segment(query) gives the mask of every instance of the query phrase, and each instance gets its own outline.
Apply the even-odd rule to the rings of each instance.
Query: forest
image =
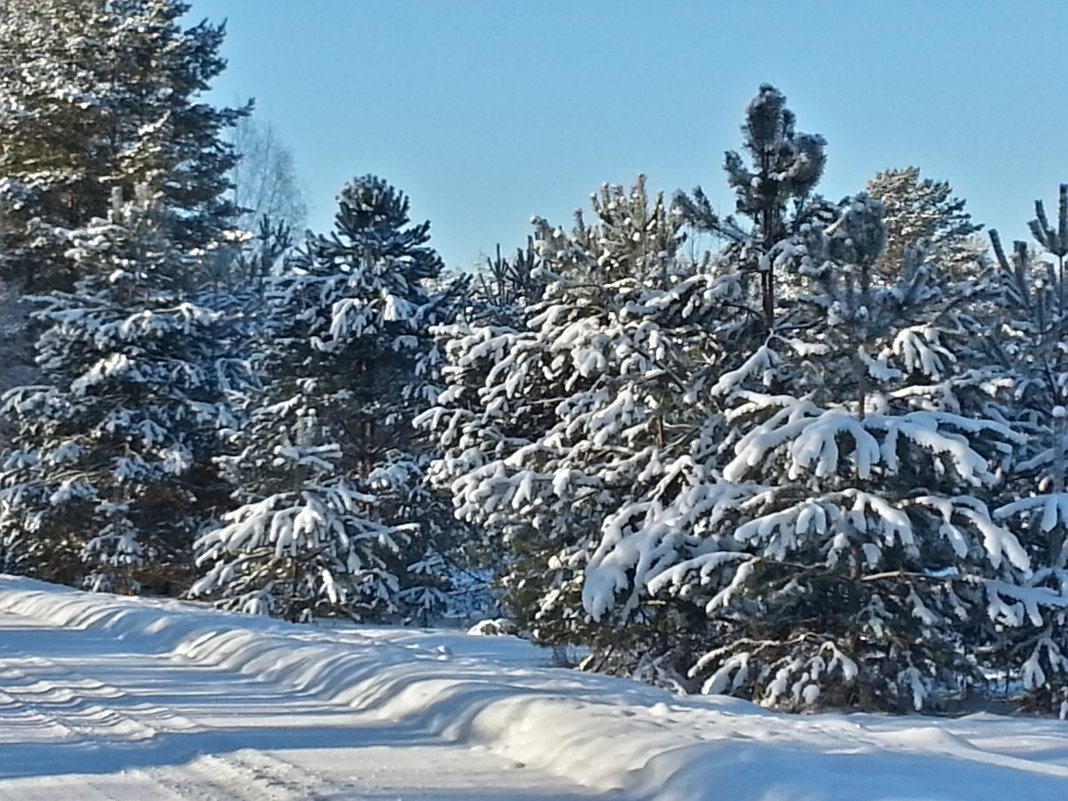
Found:
[[[839,707],[939,713],[976,696],[1068,718],[1068,492],[1064,489],[1068,435],[1068,183],[1029,213],[1032,241],[1007,243],[975,222],[949,184],[909,167],[887,169],[838,201],[819,194],[828,143],[804,131],[780,89],[764,84],[740,114],[740,140],[722,164],[736,207],[724,216],[701,188],[656,192],[640,174],[631,186],[602,185],[568,223],[534,217],[528,242],[497,249],[478,272],[448,267],[432,246],[430,221],[412,220],[406,192],[362,168],[339,191],[333,230],[306,232],[289,160],[263,156],[270,129],[256,128],[254,106],[221,107],[203,99],[222,70],[223,25],[184,23],[190,5],[179,0],[8,0],[0,21],[0,571],[102,592],[180,597],[297,622],[328,618],[421,625],[476,620],[577,656],[580,668],[631,677],[685,693],[731,694],[786,712]],[[256,189],[264,175],[279,192]]]

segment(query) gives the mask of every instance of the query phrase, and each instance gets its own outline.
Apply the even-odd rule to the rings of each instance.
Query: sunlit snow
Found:
[[[859,714],[780,715],[737,699],[681,697],[635,682],[551,668],[548,655],[510,636],[472,636],[441,630],[309,627],[218,612],[180,603],[90,594],[0,575],[0,799],[148,799],[562,799],[786,801],[1060,801],[1068,792],[1068,722],[978,714],[957,719]],[[835,669],[835,654],[828,654],[825,669]]]

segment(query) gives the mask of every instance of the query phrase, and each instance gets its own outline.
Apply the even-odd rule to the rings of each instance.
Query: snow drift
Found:
[[[224,613],[176,602],[90,594],[5,575],[0,578],[0,611],[23,615],[54,626],[104,633],[141,652],[173,655],[205,666],[233,671],[308,698],[356,708],[384,724],[402,722],[447,741],[479,745],[524,764],[540,767],[587,787],[658,801],[692,801],[721,798],[736,801],[851,801],[1061,799],[1068,793],[1068,723],[1050,720],[1017,720],[983,714],[955,720],[861,715],[783,716],[731,698],[681,698],[638,683],[539,666],[537,653],[511,638],[479,638],[438,631],[363,628],[328,630]]]

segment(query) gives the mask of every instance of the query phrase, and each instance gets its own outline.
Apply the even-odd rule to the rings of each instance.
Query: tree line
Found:
[[[231,132],[252,110],[208,105],[200,97],[221,70],[222,26],[180,24],[189,6],[175,0],[14,0],[0,22],[0,271],[35,312],[22,340],[6,320],[11,357],[32,342],[34,374],[3,394],[3,419],[12,436],[0,469],[0,568],[94,590],[181,595],[296,621],[331,615],[378,621],[429,621],[494,613],[540,643],[581,646],[584,667],[639,678],[686,692],[729,693],[788,711],[841,705],[894,710],[948,708],[967,693],[1002,691],[1035,708],[1068,715],[1068,495],[1065,490],[1068,185],[1052,218],[1037,202],[1031,243],[985,240],[948,183],[922,178],[917,168],[886,170],[855,195],[833,202],[817,192],[827,153],[823,137],[801,132],[782,92],[765,84],[745,111],[741,150],[724,158],[736,211],[721,216],[703,191],[652,194],[641,175],[632,187],[604,185],[570,227],[536,218],[527,245],[473,273],[449,272],[430,244],[429,223],[412,222],[405,194],[374,174],[356,177],[341,189],[333,231],[296,236],[279,213],[253,224],[232,185],[242,157]],[[705,234],[716,247],[700,255],[684,245]]]

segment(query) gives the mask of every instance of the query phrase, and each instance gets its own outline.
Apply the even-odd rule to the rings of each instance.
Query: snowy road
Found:
[[[738,699],[680,697],[634,682],[545,667],[545,654],[513,637],[469,637],[459,632],[366,627],[334,630],[222,613],[177,602],[89,594],[0,574],[0,801],[320,801],[350,799],[472,801],[602,799],[616,801],[1057,801],[1068,798],[1068,721],[978,714],[957,719],[856,714],[779,715]]]
[[[219,668],[207,667],[168,653],[151,653],[130,647],[138,639],[122,640],[94,631],[58,627],[32,617],[0,612],[0,799],[24,801],[146,801],[157,799],[302,801],[306,799],[554,799],[605,797],[474,746],[455,744],[410,727],[385,725],[344,705],[318,701],[308,695]]]

